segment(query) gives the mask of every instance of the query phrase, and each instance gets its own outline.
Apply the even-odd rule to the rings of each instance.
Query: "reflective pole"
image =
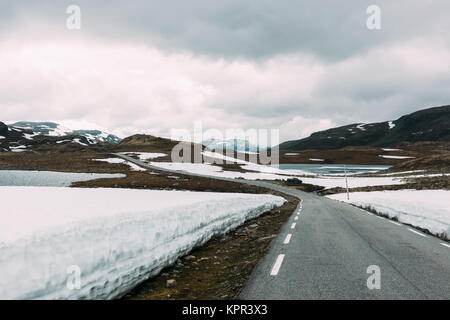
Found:
[[[346,165],[344,165],[345,173],[345,178],[346,188],[347,196],[347,200],[349,200],[349,192],[348,185],[347,176],[347,172]]]

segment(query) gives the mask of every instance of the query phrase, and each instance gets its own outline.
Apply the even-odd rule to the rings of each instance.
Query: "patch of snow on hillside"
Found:
[[[290,156],[299,155],[299,153],[286,153],[283,155]]]
[[[106,159],[92,159],[95,161],[101,161],[113,164],[123,164],[127,165],[134,171],[147,171],[147,169],[141,167],[133,163],[120,158],[108,158]]]
[[[10,146],[10,150],[13,152],[22,152],[27,151],[27,146],[21,145],[22,146],[18,146],[14,147]]]
[[[362,131],[366,131],[366,128],[365,130],[364,125],[365,125],[367,124],[363,123],[358,125],[355,127]]]
[[[379,155],[379,157],[391,159],[411,159],[416,157],[408,156],[397,156],[383,155]]]
[[[24,137],[29,140],[33,140],[31,139],[39,134],[30,134],[24,133]]]
[[[370,206],[379,212],[386,214],[391,218],[396,217],[400,222],[410,224],[414,226],[427,229],[435,234],[446,233],[448,238],[450,235],[450,190],[398,190],[394,191],[360,192],[350,193],[350,199],[348,202],[345,194],[337,194],[328,196],[329,198],[347,202],[360,206]]]
[[[389,130],[395,127],[395,123],[394,125],[393,121],[390,121],[388,122]]]
[[[321,162],[326,161],[323,159],[311,158],[308,160],[312,161]]]
[[[0,299],[110,299],[119,297],[146,279],[157,274],[164,268],[217,234],[222,234],[263,213],[286,202],[283,198],[271,195],[151,190],[24,187],[0,187],[0,203],[2,203],[0,231]],[[71,281],[73,273],[69,272],[73,266],[81,272],[80,289],[70,290],[67,284]]]
[[[398,149],[386,148],[382,148],[383,151],[391,152],[392,151],[402,151],[402,149]]]
[[[76,138],[72,140],[74,141],[72,142],[77,143],[84,146],[89,146],[86,144],[81,142],[79,138]]]

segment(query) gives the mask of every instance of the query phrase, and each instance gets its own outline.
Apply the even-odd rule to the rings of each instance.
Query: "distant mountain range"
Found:
[[[84,136],[90,143],[107,142],[118,143],[122,140],[120,138],[114,135],[98,130],[74,130],[63,126],[57,123],[51,122],[37,122],[19,121],[21,122],[12,123],[7,126],[12,127],[31,130],[35,135],[58,136]]]
[[[203,145],[207,147],[207,148],[211,150],[218,149],[225,149],[237,151],[242,152],[257,152],[261,149],[256,145],[251,144],[248,140],[242,139],[230,139],[226,140],[212,139],[208,139],[203,141]]]
[[[425,109],[403,116],[396,120],[376,123],[357,123],[317,132],[312,134],[307,138],[284,142],[279,145],[280,150],[302,150],[313,149],[318,150],[333,149],[337,149],[349,146],[393,147],[405,142],[438,141],[450,141],[450,106],[444,106]]]
[[[323,150],[330,150],[348,147],[395,147],[405,142],[420,142],[424,141],[439,142],[450,142],[450,106],[441,106],[422,110],[403,116],[396,120],[374,123],[357,123],[330,129],[314,133],[307,138],[280,143],[279,147],[281,151]],[[119,144],[122,140],[118,137],[100,130],[74,130],[53,122],[35,122],[22,121],[6,125],[0,121],[0,151],[11,151],[16,152],[33,150],[38,151],[74,151],[88,147],[97,149],[120,148],[130,144],[147,145],[148,141],[138,135],[124,139],[124,144]],[[203,141],[203,145],[211,149],[227,149],[242,152],[259,152],[259,146],[250,144],[246,139],[232,139],[226,140],[210,139]],[[163,138],[152,137],[151,142],[153,150],[159,145],[168,145]],[[173,140],[170,145],[174,144]]]
[[[16,152],[34,150],[47,150],[53,148],[69,151],[77,150],[84,147],[107,143],[118,143],[122,140],[114,135],[98,130],[74,130],[64,127],[59,124],[52,122],[33,122],[21,121],[7,125],[0,121],[0,151],[11,151]]]

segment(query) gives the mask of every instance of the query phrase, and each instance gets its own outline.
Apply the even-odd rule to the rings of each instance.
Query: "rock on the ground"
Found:
[[[171,288],[176,287],[177,283],[175,279],[170,279],[166,281],[166,286],[167,288]]]

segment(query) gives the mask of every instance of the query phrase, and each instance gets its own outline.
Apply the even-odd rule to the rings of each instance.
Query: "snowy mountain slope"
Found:
[[[285,200],[277,196],[252,194],[120,189],[93,189],[30,187],[0,187],[0,203],[2,203],[0,231],[0,299],[108,299],[119,297],[141,282],[154,275],[196,246],[203,244],[216,234],[221,234],[266,211],[283,204]],[[80,270],[80,288],[71,289],[72,280],[73,270]]]
[[[0,152],[10,151],[13,152],[21,152],[34,150],[49,151],[59,151],[63,150],[70,151],[77,151],[86,147],[95,146],[102,149],[102,144],[113,143],[119,143],[120,139],[117,136],[109,134],[99,130],[73,130],[52,122],[17,122],[13,124],[7,125],[0,121]]]
[[[51,122],[35,122],[22,121],[14,123],[7,125],[10,127],[14,127],[22,129],[27,129],[32,131],[36,135],[59,136],[82,136],[86,138],[90,143],[107,142],[118,143],[122,140],[120,138],[114,135],[104,132],[100,130],[74,130],[63,126],[57,123]]]

